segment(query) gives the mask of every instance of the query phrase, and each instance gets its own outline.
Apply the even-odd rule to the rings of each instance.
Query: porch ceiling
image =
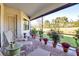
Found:
[[[27,15],[31,18],[29,19],[32,19],[43,14],[55,9],[66,4],[67,3],[5,3],[5,5],[15,8],[21,10]]]

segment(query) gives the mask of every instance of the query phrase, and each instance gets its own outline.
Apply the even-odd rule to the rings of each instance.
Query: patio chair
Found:
[[[7,39],[8,43],[14,42],[15,41],[14,36],[12,32],[13,31],[6,31],[8,32],[4,32],[5,39]]]
[[[1,47],[1,51],[3,55],[8,55],[7,52],[6,47],[10,45],[9,44],[11,40],[10,41],[12,34],[11,36],[11,31],[9,35],[7,34],[10,32],[5,32],[3,33],[4,37],[3,42],[3,46]],[[8,40],[8,38],[9,38],[9,39]]]
[[[1,53],[3,52],[0,52],[0,56],[5,56]]]
[[[8,50],[7,52],[7,47],[10,47],[11,42],[12,42],[16,45],[15,46],[17,45],[14,43],[15,41],[13,34],[11,31],[6,31],[8,32],[4,32],[4,36],[3,45],[1,48],[1,53],[2,51],[3,55],[9,55]]]
[[[6,40],[4,41],[8,43],[7,47],[10,43],[11,42],[15,42],[17,44],[21,45],[21,52],[19,53],[23,53],[26,52],[22,50],[27,50],[32,51],[32,49],[33,51],[32,46],[33,48],[31,38],[29,32],[27,33],[28,35],[26,36],[30,38],[29,39],[27,38],[23,39],[25,38],[15,38],[12,32],[11,31],[5,32],[4,33]],[[25,48],[26,47],[26,49],[22,49]]]
[[[30,32],[31,31],[27,31],[26,33],[26,37],[28,41],[31,41],[32,39]]]
[[[28,32],[24,32],[24,35],[18,38],[17,37],[17,41],[31,41],[32,37],[31,39],[30,31],[26,31]]]

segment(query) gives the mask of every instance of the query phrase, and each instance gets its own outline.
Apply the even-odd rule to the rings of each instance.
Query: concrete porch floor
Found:
[[[39,47],[50,52],[51,52],[51,56],[76,56],[75,48],[70,47],[67,53],[63,52],[63,48],[62,48],[61,44],[58,43],[56,47],[57,48],[53,48],[52,43],[52,41],[48,41],[47,45],[46,46],[42,40],[41,42],[37,39],[33,39],[31,40],[33,43],[34,48],[32,47],[31,51],[30,49],[28,50],[27,51],[25,47],[25,52],[20,55],[24,55],[22,56],[26,55],[26,56],[31,52],[35,50],[35,49]],[[21,44],[23,44],[22,42]],[[28,51],[29,51],[29,52],[28,53]]]
[[[36,49],[40,47],[41,48],[45,50],[50,52],[50,56],[76,56],[76,53],[75,48],[70,47],[67,53],[63,52],[63,48],[62,48],[61,44],[58,43],[56,47],[57,48],[53,48],[52,43],[52,41],[48,41],[47,45],[44,44],[43,39],[40,43],[39,39],[32,39],[30,40],[18,42],[17,43],[21,45],[22,45],[21,51],[23,51],[21,54],[21,56],[26,56],[30,53],[32,52]],[[27,42],[32,42],[31,46],[30,44],[29,46]],[[1,52],[1,47],[0,50]]]

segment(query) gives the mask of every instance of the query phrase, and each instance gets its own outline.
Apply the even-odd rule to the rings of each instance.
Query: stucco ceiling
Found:
[[[61,6],[67,4],[65,3],[5,3],[5,5],[18,9],[23,11],[26,15],[30,16],[31,20],[32,19],[38,16],[50,11],[55,9]]]

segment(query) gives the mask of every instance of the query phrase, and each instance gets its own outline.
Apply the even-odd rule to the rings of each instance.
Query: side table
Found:
[[[6,47],[6,49],[8,53],[9,56],[20,56],[20,50],[21,46],[17,44],[15,44],[15,46],[11,48],[10,46]]]

